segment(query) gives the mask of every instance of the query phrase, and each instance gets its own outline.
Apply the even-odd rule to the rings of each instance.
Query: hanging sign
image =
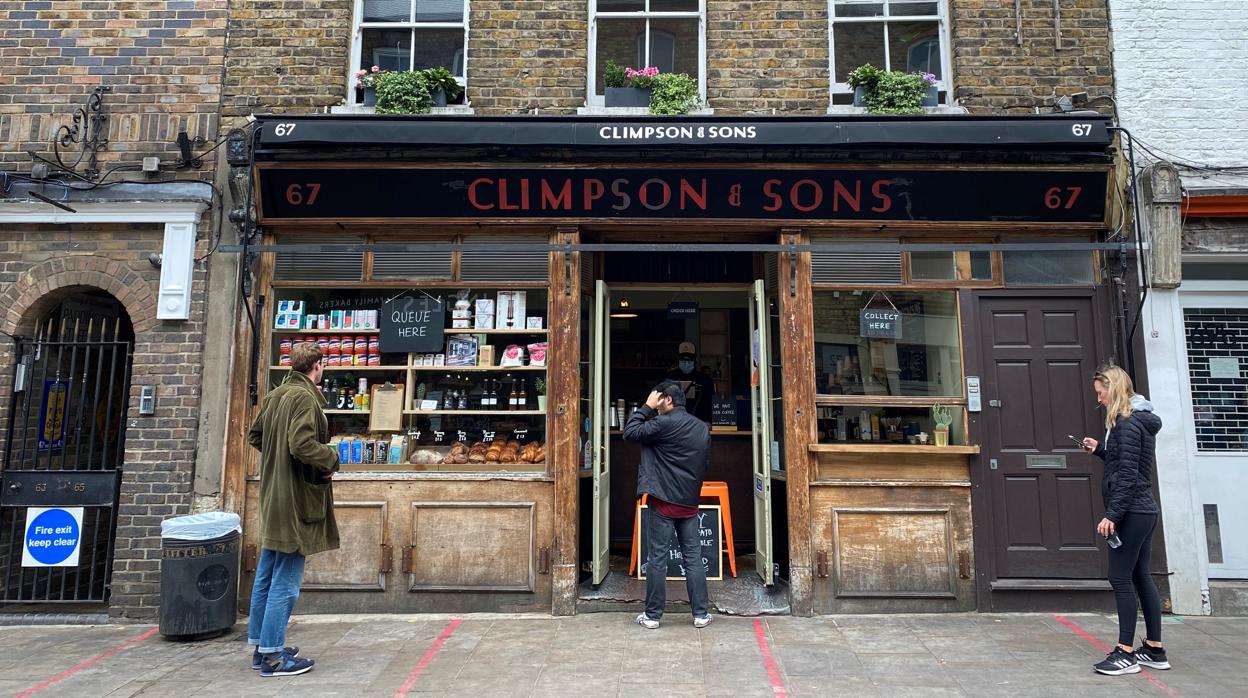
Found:
[[[58,450],[64,446],[65,423],[67,410],[67,400],[69,392],[69,382],[65,380],[45,380],[40,415],[38,451]]]
[[[901,313],[891,308],[882,309],[874,308],[865,308],[860,311],[860,335],[865,338],[902,339]]]
[[[699,303],[691,301],[675,301],[669,303],[667,311],[668,319],[680,320],[691,319],[697,319],[699,312]]]
[[[381,306],[379,348],[382,353],[442,352],[444,346],[444,330],[446,323],[446,304],[439,298],[433,298],[427,295],[419,298],[405,296],[388,300]]]
[[[31,507],[26,510],[26,522],[22,561],[22,567],[77,567],[81,540],[83,508],[51,508]]]

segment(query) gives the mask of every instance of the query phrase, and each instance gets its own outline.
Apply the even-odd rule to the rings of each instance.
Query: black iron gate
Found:
[[[123,459],[132,349],[125,321],[117,318],[61,319],[45,322],[34,339],[18,338],[0,481],[0,603],[105,602],[109,592],[120,480]],[[69,543],[77,536],[76,564]]]

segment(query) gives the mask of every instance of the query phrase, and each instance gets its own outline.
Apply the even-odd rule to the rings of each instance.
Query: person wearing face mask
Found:
[[[712,418],[712,402],[715,390],[713,381],[708,375],[696,369],[696,349],[693,343],[685,341],[678,345],[678,361],[675,367],[669,370],[665,378],[679,383],[685,389],[687,412],[709,424]]]

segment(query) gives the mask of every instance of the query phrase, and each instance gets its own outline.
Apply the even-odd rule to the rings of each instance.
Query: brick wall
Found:
[[[1197,447],[1201,451],[1248,451],[1248,406],[1244,399],[1248,391],[1248,314],[1241,309],[1191,308],[1183,310]]]
[[[717,114],[770,114],[773,109],[780,113],[823,114],[829,101],[828,4],[818,0],[755,0],[751,2],[707,0],[707,99]]]
[[[119,617],[152,619],[159,606],[160,521],[170,516],[189,512],[198,420],[206,303],[203,294],[206,272],[197,264],[190,321],[156,321],[156,290],[160,273],[147,262],[148,252],[160,249],[164,227],[156,225],[107,226],[103,225],[50,226],[12,225],[0,230],[0,307],[6,309],[0,327],[6,333],[30,335],[36,322],[64,298],[83,286],[106,290],[119,300],[132,321],[135,335],[122,481],[110,612]],[[157,385],[156,415],[141,418],[136,410],[139,385]],[[0,375],[11,376],[14,362],[13,344],[0,343]],[[11,381],[1,380],[0,403],[7,405],[12,398]],[[208,241],[201,241],[197,256],[205,254]]]
[[[1123,123],[1132,133],[1162,151],[1205,164],[1242,166],[1248,164],[1248,130],[1244,130],[1243,82],[1237,69],[1248,61],[1248,4],[1240,0],[1207,0],[1197,3],[1174,0],[1154,0],[1144,3],[1133,0],[1110,0],[1117,75],[1119,112]],[[1225,186],[1215,182],[1203,186]]]
[[[1036,106],[1043,112],[1051,111],[1057,97],[1076,92],[1087,92],[1090,98],[1112,96],[1114,89],[1107,0],[1062,0],[1059,21],[1049,0],[1023,0],[1021,43],[1015,37],[1014,0],[952,0],[950,8],[955,94],[972,113],[1031,113]],[[1108,99],[1100,99],[1090,106],[1105,111],[1112,107]],[[1060,25],[1060,41],[1055,27]]]
[[[144,156],[157,155],[170,160],[178,152],[172,141],[180,130],[211,140],[216,136],[224,42],[226,0],[169,0],[164,2],[61,0],[0,1],[0,165],[10,170],[16,162],[24,170],[31,160],[26,151],[35,150],[48,155],[50,141],[60,125],[69,123],[72,107],[82,104],[95,86],[111,86],[103,101],[110,117],[108,150],[100,155],[106,163],[135,163]]]

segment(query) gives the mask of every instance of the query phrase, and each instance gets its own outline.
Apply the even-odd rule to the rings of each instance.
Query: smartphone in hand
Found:
[[[1078,438],[1072,435],[1068,434],[1067,437],[1077,444],[1082,450],[1087,450],[1083,439]]]

